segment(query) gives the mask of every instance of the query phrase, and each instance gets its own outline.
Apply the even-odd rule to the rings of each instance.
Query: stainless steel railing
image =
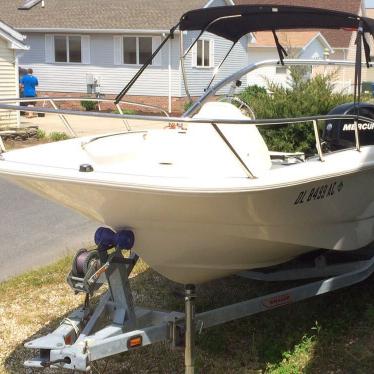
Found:
[[[70,110],[42,108],[36,107],[26,107],[7,103],[11,102],[30,101],[30,98],[17,99],[13,98],[11,99],[0,99],[0,109],[24,111],[38,113],[51,113],[56,114],[66,119],[65,115],[96,117],[106,119],[112,118],[126,120],[136,120],[164,122],[168,124],[174,123],[181,124],[185,123],[192,124],[214,125],[212,126],[217,129],[217,125],[222,124],[266,126],[279,126],[306,123],[310,123],[313,127],[316,144],[316,149],[320,160],[324,162],[324,157],[318,127],[318,121],[335,120],[353,120],[355,129],[355,138],[356,150],[360,152],[360,147],[358,121],[362,121],[372,123],[373,119],[362,116],[350,115],[331,115],[309,116],[295,118],[273,119],[240,120],[218,119],[206,119],[186,117],[167,117],[139,115],[121,114],[97,112],[87,112]],[[50,100],[57,101],[64,101],[66,98],[53,99],[49,98],[36,98],[36,101]],[[245,164],[234,151],[235,156],[242,165]],[[245,167],[247,175],[253,179],[252,173]],[[82,101],[82,98],[70,98],[70,100],[78,100]],[[140,105],[150,108],[156,108],[143,104]],[[71,129],[71,133],[76,136],[75,132]],[[67,121],[67,127],[71,125]],[[101,138],[96,136],[95,140]],[[227,144],[227,139],[223,139]],[[222,138],[223,134],[219,134]],[[233,153],[232,146],[230,148]]]

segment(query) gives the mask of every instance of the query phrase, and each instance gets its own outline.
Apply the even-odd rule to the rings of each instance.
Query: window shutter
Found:
[[[214,55],[214,41],[212,38],[209,43],[210,54],[209,59],[210,67],[214,67],[215,66]]]
[[[85,64],[90,64],[90,36],[86,35],[85,35],[81,37],[81,41],[82,63]]]
[[[51,63],[55,62],[54,49],[54,35],[48,34],[46,34],[45,37],[45,59],[46,63]]]
[[[161,43],[161,37],[159,36],[155,36],[153,37],[152,38],[152,54],[158,48]],[[162,49],[154,59],[152,63],[152,65],[157,66],[161,66],[162,62],[162,58],[161,60],[162,54]]]
[[[197,43],[194,43],[196,44],[192,47],[191,52],[191,66],[193,67],[197,67]]]
[[[123,63],[123,37],[121,36],[114,36],[114,64],[117,65],[122,65]]]

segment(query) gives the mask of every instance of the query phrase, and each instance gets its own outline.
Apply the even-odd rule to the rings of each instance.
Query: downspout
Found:
[[[171,44],[173,39],[169,39],[168,48],[168,112],[171,113],[172,111],[172,94],[171,90],[172,90],[171,86],[172,82],[172,78],[171,61]]]
[[[14,62],[15,70],[16,88],[16,97],[20,97],[19,80],[20,80],[19,73],[19,66],[18,55],[18,51],[14,50]],[[17,127],[20,127],[20,110],[19,112],[17,109],[16,114]],[[20,102],[17,102],[16,105],[20,105]]]

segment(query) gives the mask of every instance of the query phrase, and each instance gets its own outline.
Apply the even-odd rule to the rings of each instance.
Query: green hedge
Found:
[[[96,110],[98,105],[96,101],[88,100],[82,100],[80,103],[83,108],[85,108],[86,111],[92,111]]]
[[[261,87],[255,86],[249,86],[239,97],[251,106],[258,119],[285,118],[289,118],[305,116],[322,115],[326,114],[336,106],[344,103],[353,101],[353,96],[334,91],[334,74],[324,75],[317,75],[311,79],[307,79],[307,72],[306,68],[294,67],[290,69],[289,79],[287,87],[268,82],[267,90]],[[277,151],[292,152],[299,151],[309,154],[315,153],[315,140],[312,126],[309,124],[289,125],[279,129],[260,129],[270,150]]]

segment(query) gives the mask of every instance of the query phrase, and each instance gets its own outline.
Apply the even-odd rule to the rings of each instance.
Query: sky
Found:
[[[374,0],[365,0],[366,6],[367,7],[374,8]]]

